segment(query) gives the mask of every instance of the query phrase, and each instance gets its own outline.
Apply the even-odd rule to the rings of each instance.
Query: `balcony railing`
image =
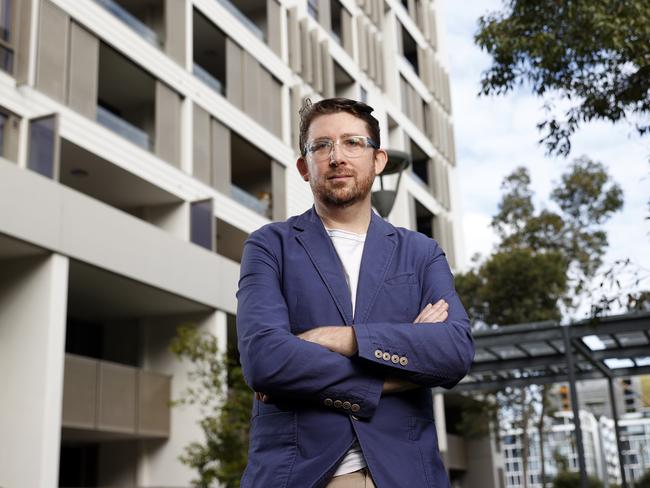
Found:
[[[100,105],[97,105],[97,113],[96,118],[97,122],[130,141],[146,150],[151,151],[153,147],[149,136],[147,133],[131,124]]]
[[[222,82],[216,78],[210,73],[198,64],[194,62],[193,67],[193,74],[217,92],[224,95],[224,88]]]
[[[229,0],[218,0],[216,1],[225,8],[233,15],[250,30],[252,31],[255,36],[259,38],[262,42],[266,42],[264,32],[255,24]]]
[[[238,202],[257,213],[271,219],[271,208],[269,204],[258,199],[249,193],[235,185],[231,185],[231,197]]]
[[[170,429],[171,376],[142,370],[138,368],[66,353],[65,359],[62,418],[63,427],[106,433],[118,433],[134,438],[168,438]]]
[[[94,0],[99,4],[134,30],[149,43],[157,47],[161,47],[162,43],[158,37],[157,33],[151,29],[136,17],[129,12],[123,7],[113,0]]]

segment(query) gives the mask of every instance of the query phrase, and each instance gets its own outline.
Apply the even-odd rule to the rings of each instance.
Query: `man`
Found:
[[[442,487],[450,484],[438,452],[430,386],[452,387],[468,372],[474,353],[468,318],[456,293],[446,257],[436,242],[421,234],[392,226],[372,212],[370,192],[375,176],[382,172],[388,156],[380,147],[379,125],[366,104],[339,98],[305,104],[301,110],[300,153],[296,167],[314,194],[314,207],[303,214],[280,223],[272,223],[251,234],[244,247],[238,295],[237,326],[242,367],[247,383],[256,392],[251,423],[249,461],[241,482],[242,487]]]

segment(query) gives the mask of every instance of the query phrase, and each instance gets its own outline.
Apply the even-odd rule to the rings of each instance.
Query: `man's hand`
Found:
[[[429,303],[419,314],[416,318],[413,323],[433,323],[442,322],[446,320],[448,316],[448,309],[449,307],[447,303],[444,299],[440,299],[439,301],[434,304]]]
[[[446,301],[441,299],[434,304],[429,303],[418,315],[414,321],[414,324],[423,323],[436,323],[445,321],[448,316],[448,305]],[[397,393],[420,387],[420,386],[403,379],[389,376],[385,379],[382,392],[384,394]]]
[[[343,355],[349,357],[355,354],[358,348],[355,335],[352,327],[346,326],[324,326],[311,329],[296,336],[304,340],[318,344],[332,351]]]

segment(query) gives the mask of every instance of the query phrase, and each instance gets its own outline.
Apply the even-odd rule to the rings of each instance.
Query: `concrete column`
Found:
[[[2,377],[2,400],[0,408],[0,486],[10,488],[27,487],[54,488],[58,486],[60,438],[68,279],[69,258],[55,254],[44,256],[3,261],[1,265],[0,286],[0,369]]]
[[[446,424],[444,405],[444,395],[440,393],[433,394],[434,408],[434,419],[436,427],[438,439],[438,446],[440,451],[443,455],[443,459],[445,458],[448,451]]]
[[[169,487],[189,486],[196,473],[177,459],[190,442],[203,440],[203,434],[197,422],[200,418],[200,410],[198,406],[177,406],[171,408],[170,438],[163,443],[159,441],[143,441],[139,458],[137,486],[162,488]],[[225,354],[227,343],[227,316],[225,312],[214,311],[203,315],[170,317],[145,319],[143,323],[143,346],[142,369],[173,375],[172,384],[172,399],[179,399],[189,385],[187,374],[190,368],[188,364],[179,362],[169,350],[169,345],[176,333],[176,328],[180,325],[194,324],[201,330],[209,332],[217,336],[220,348]]]

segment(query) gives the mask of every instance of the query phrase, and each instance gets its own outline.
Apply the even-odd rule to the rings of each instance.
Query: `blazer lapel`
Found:
[[[396,246],[395,232],[394,227],[372,212],[371,222],[369,226],[362,257],[355,308],[354,323],[365,323],[367,320],[386,275],[395,252]]]
[[[331,295],[346,325],[352,325],[352,307],[349,287],[345,278],[343,267],[329,236],[314,209],[312,208],[298,218],[293,227],[302,231],[295,236],[305,250]]]

